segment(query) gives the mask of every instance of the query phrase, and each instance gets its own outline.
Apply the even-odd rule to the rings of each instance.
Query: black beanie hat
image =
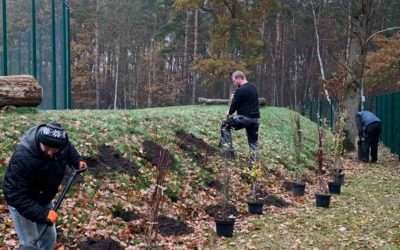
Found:
[[[38,138],[39,142],[49,147],[54,148],[60,148],[58,149],[65,147],[68,142],[68,138],[67,134],[60,124],[59,123],[51,122],[53,123],[49,123],[44,126],[40,127],[38,133]]]

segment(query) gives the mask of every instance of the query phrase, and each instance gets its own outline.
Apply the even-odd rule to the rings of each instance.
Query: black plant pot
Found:
[[[293,182],[292,185],[292,191],[295,196],[304,196],[305,190],[305,188],[306,184],[304,183]]]
[[[334,182],[330,182],[328,183],[329,191],[332,194],[340,194],[341,192],[341,184],[339,183]]]
[[[330,194],[317,194],[315,195],[316,199],[316,206],[319,207],[329,208],[330,204],[331,196]]]
[[[334,182],[338,184],[343,185],[344,183],[345,174],[343,173],[339,174],[335,174],[333,180]]]
[[[263,204],[264,206],[263,202],[259,201],[250,201],[246,202],[248,203],[248,209],[250,214],[262,214],[263,212]]]
[[[234,228],[235,219],[217,219],[216,217],[215,221],[216,225],[216,231],[218,236],[228,237],[232,237]]]

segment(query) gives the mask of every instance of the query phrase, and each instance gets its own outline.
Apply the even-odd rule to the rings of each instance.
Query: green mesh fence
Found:
[[[334,102],[329,103],[328,101],[324,100],[321,100],[317,101],[312,101],[306,102],[303,108],[303,115],[307,116],[309,119],[315,122],[321,122],[325,119],[328,126],[333,127],[335,122],[335,114],[337,107],[336,103]]]
[[[377,115],[382,121],[383,129],[381,138],[383,142],[386,146],[390,148],[393,153],[400,155],[400,92],[398,92],[369,98],[367,102],[367,108],[377,114]]]
[[[366,101],[365,108],[375,113],[382,121],[382,125],[383,129],[381,137],[382,142],[395,154],[400,155],[400,92],[396,93],[393,93],[377,96],[368,97]],[[334,114],[337,106],[333,103],[332,105],[325,101],[311,101],[306,103],[303,110],[303,114],[315,122],[319,121],[318,117],[326,118],[331,128],[335,120]]]
[[[33,75],[39,82],[43,89],[43,99],[40,107],[46,109],[62,109],[71,107],[70,84],[70,66],[69,11],[68,1],[62,0],[0,0],[1,17],[0,30],[0,73],[2,75],[7,75],[26,74]]]

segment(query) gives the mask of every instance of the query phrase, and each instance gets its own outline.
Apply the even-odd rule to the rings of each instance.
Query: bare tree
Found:
[[[314,30],[315,34],[316,46],[317,57],[318,59],[320,71],[322,82],[323,89],[325,96],[325,97],[330,104],[331,102],[328,90],[327,90],[325,82],[326,82],[326,77],[324,63],[321,54],[321,47],[320,43],[321,39],[320,40],[319,24],[319,20],[321,11],[318,11],[318,14],[316,10],[322,8],[321,3],[317,6],[314,1],[315,0],[310,0],[313,17]]]
[[[199,11],[197,8],[195,11],[194,32],[194,46],[193,57],[193,61],[196,61],[198,58],[198,48],[199,30]],[[194,73],[194,75],[192,81],[192,104],[195,104],[196,100],[197,83],[198,79],[198,73]]]

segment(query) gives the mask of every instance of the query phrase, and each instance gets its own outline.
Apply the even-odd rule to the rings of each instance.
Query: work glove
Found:
[[[58,214],[53,210],[51,210],[48,212],[47,219],[51,224],[55,224],[57,220],[58,216]]]

